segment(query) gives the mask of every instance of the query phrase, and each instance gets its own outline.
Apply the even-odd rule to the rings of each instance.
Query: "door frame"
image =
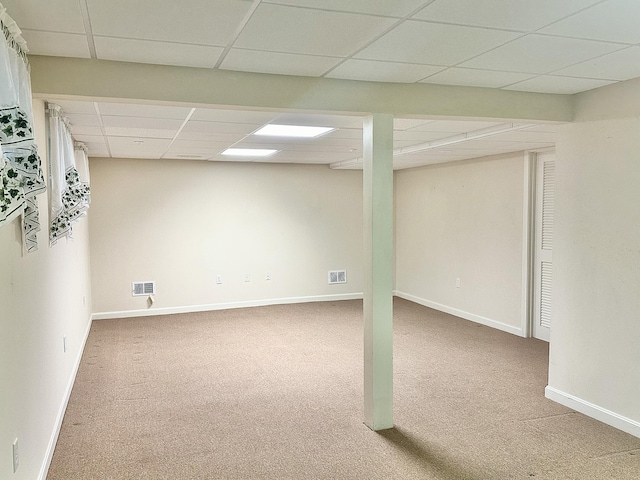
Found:
[[[551,147],[537,150],[525,151],[523,161],[524,166],[523,211],[523,221],[522,276],[521,326],[521,336],[527,338],[533,337],[533,324],[534,320],[533,309],[535,297],[535,233],[535,219],[537,176],[538,154],[549,153],[555,153],[555,147]]]

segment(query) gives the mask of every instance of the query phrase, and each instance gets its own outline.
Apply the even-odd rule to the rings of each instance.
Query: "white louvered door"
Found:
[[[552,252],[553,240],[555,165],[555,154],[538,154],[537,163],[536,184],[535,232],[534,281],[533,337],[549,342],[552,314],[551,294],[552,288]]]

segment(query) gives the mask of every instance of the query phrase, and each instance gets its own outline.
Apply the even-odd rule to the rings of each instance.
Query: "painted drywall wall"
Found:
[[[640,437],[640,322],[640,207],[640,117],[579,123],[564,126],[557,140],[554,252],[552,308],[553,321],[551,332],[549,386],[553,398],[572,396],[575,401],[572,407],[607,421],[615,420],[615,415],[625,417],[626,430]],[[636,421],[635,427],[626,420]]]
[[[92,275],[95,313],[128,312],[127,315],[211,308],[276,299],[299,299],[361,293],[363,288],[362,267],[362,173],[355,171],[334,171],[325,166],[128,159],[94,159],[90,161],[92,180],[92,214],[91,221]],[[149,309],[146,297],[132,297],[131,286],[133,281],[155,281],[157,288],[154,305]],[[347,284],[328,285],[328,270],[347,269]],[[222,284],[215,283],[218,275],[222,276]]]
[[[400,171],[396,173],[396,290],[399,296],[516,334],[521,334],[522,282],[524,160],[522,153]],[[455,286],[458,278],[460,287]]]
[[[90,322],[91,300],[87,219],[80,220],[74,227],[74,239],[61,241],[51,249],[48,245],[47,227],[48,223],[47,193],[38,196],[42,231],[38,234],[39,250],[22,256],[20,225],[19,218],[0,229],[0,479],[31,480],[40,478],[52,449],[53,436],[60,420]],[[36,100],[34,106],[36,140],[46,168],[46,153],[44,103]],[[14,475],[12,466],[12,441],[18,439],[20,465]],[[63,336],[67,338],[67,352],[63,351]]]

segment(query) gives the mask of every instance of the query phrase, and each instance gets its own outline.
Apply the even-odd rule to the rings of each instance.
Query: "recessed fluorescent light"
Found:
[[[269,149],[256,149],[234,148],[229,148],[222,152],[221,155],[232,156],[259,157],[266,157],[271,155],[277,152],[277,150]]]
[[[253,133],[254,135],[271,136],[294,137],[298,137],[311,138],[319,136],[336,129],[331,127],[304,126],[292,125],[288,125],[268,124]]]

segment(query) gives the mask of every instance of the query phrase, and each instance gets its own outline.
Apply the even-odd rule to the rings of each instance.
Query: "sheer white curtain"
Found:
[[[4,8],[0,3],[0,27],[2,31],[0,35],[0,143],[3,155],[0,163],[0,227],[21,213],[22,219],[24,247],[29,252],[37,249],[37,233],[40,229],[36,195],[43,192],[46,188],[39,156],[33,135],[33,123],[30,79],[26,54],[26,45],[20,34],[20,30]]]
[[[80,143],[74,144],[67,122],[59,106],[48,103],[49,133],[50,193],[49,197],[50,213],[50,244],[54,245],[61,237],[71,237],[73,223],[84,215],[89,206],[90,200],[90,193],[86,147]]]

